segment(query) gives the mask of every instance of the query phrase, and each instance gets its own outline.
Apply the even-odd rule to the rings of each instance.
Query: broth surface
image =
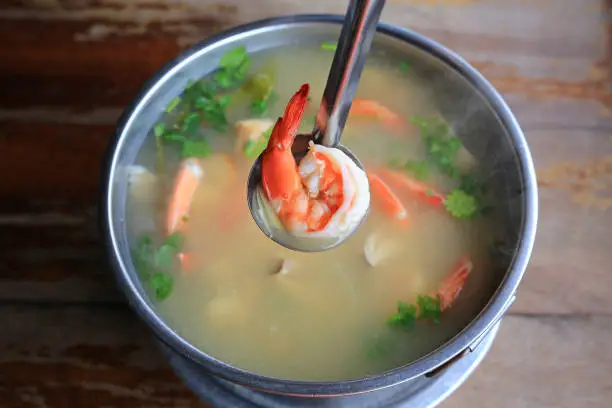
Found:
[[[215,358],[240,368],[263,375],[296,380],[344,380],[375,374],[406,364],[432,351],[452,337],[468,323],[482,306],[477,290],[489,284],[487,251],[491,242],[487,219],[460,220],[453,218],[446,210],[429,208],[405,192],[396,192],[409,211],[410,225],[404,228],[392,221],[373,203],[367,219],[356,234],[338,247],[321,253],[300,253],[283,248],[266,237],[251,218],[246,201],[246,182],[252,161],[235,149],[235,129],[231,126],[224,134],[209,137],[214,154],[224,153],[230,156],[236,176],[232,178],[223,166],[205,167],[204,176],[194,197],[186,226],[184,248],[189,255],[190,271],[173,270],[173,292],[156,306],[165,321],[189,342]],[[410,124],[410,117],[437,115],[427,89],[409,72],[399,69],[398,62],[374,53],[368,60],[356,97],[378,100],[407,119],[406,130],[400,134],[390,131],[375,120],[350,117],[341,141],[366,165],[386,165],[393,160],[427,160],[426,152],[417,127]],[[305,115],[303,130],[310,131],[334,53],[304,46],[283,49],[281,53],[252,56],[252,72],[263,66],[275,72],[278,101],[264,117],[274,120],[283,113],[286,102],[302,83],[310,83],[313,103]],[[413,304],[418,296],[433,293],[463,255],[468,255],[475,266],[457,302],[441,314],[439,325],[429,320],[420,321],[409,331],[388,326],[388,317],[397,311],[398,300]],[[132,194],[128,206],[128,232],[134,241],[143,232],[152,234],[156,242],[162,239],[166,207],[171,189],[161,186],[161,174],[152,183],[155,193],[146,190],[141,181],[132,184]],[[367,262],[364,251],[367,241],[379,239],[400,248],[375,268]],[[252,117],[247,104],[236,102],[228,107],[228,118],[231,124]],[[172,182],[181,158],[167,145],[165,152],[167,184]],[[445,193],[453,187],[448,178],[433,169],[426,183]],[[155,160],[155,142],[143,146],[138,163],[153,172]],[[459,167],[475,166],[468,152],[459,153]],[[287,273],[277,274],[284,261]]]

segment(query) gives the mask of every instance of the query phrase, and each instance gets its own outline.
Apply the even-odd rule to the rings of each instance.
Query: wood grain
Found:
[[[0,407],[202,407],[169,371],[145,328],[134,318],[117,291],[101,251],[96,218],[101,157],[121,110],[156,70],[185,47],[229,26],[276,15],[319,12],[343,13],[348,1],[236,0],[11,0],[0,3],[0,85],[0,351]],[[607,407],[612,399],[609,374],[612,363],[608,343],[612,319],[610,231],[612,220],[612,0],[389,0],[382,19],[426,34],[461,54],[480,70],[503,95],[521,122],[534,157],[540,186],[540,222],[535,250],[517,299],[488,358],[463,387],[444,404],[449,407],[487,406],[514,407]]]

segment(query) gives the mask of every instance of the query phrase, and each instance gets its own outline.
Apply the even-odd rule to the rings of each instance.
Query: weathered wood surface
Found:
[[[144,328],[130,313],[115,289],[99,247],[96,221],[99,163],[115,119],[145,79],[183,47],[218,30],[258,18],[301,12],[343,12],[347,1],[231,0],[7,0],[0,3],[0,152],[0,402],[1,407],[202,407],[171,373]],[[608,407],[612,398],[612,352],[608,344],[612,334],[612,252],[610,248],[612,225],[612,1],[600,0],[389,0],[383,20],[423,32],[459,52],[478,68],[502,92],[517,115],[532,148],[540,183],[541,214],[536,249],[519,295],[487,359],[468,382],[444,404],[449,407],[488,406],[511,407]]]

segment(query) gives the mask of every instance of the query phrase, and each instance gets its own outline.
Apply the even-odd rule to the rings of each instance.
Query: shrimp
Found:
[[[175,232],[184,232],[194,197],[205,175],[210,184],[203,195],[200,195],[202,204],[207,201],[214,202],[220,201],[235,176],[235,169],[231,160],[227,155],[219,154],[202,159],[192,158],[185,159],[180,165],[167,211],[166,226],[166,233],[169,235]],[[188,254],[181,252],[177,256],[181,263],[183,269],[187,269],[190,263]]]
[[[473,263],[467,256],[463,256],[451,271],[443,280],[437,292],[437,296],[440,298],[440,310],[442,311],[450,307],[459,295],[473,268]]]
[[[380,169],[380,176],[388,182],[393,187],[407,191],[414,195],[426,204],[432,207],[440,207],[444,205],[445,197],[443,194],[423,183],[413,179],[407,175],[400,172],[386,169]]]
[[[408,222],[408,212],[400,200],[380,177],[371,173],[368,176],[372,192],[377,202],[385,214],[386,214],[392,219],[401,224]]]
[[[354,99],[350,111],[350,115],[356,117],[371,117],[378,118],[383,125],[393,130],[400,131],[405,129],[405,123],[404,119],[390,109],[379,102],[374,100],[356,98],[358,99]]]
[[[278,119],[270,137],[268,145],[261,157],[262,186],[264,194],[285,229],[293,235],[315,237],[336,237],[352,230],[364,217],[369,206],[370,195],[367,175],[353,161],[340,150],[310,143],[307,153],[298,166],[291,151],[305,108],[309,91],[309,84],[304,84],[288,103],[283,117]]]

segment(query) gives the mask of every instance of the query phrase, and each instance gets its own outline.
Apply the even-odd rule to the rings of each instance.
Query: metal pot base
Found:
[[[162,349],[174,371],[183,382],[202,400],[216,407],[251,408],[258,407],[262,408],[307,407],[346,407],[371,408],[435,407],[445,399],[463,383],[479,364],[488,352],[494,340],[501,322],[499,322],[490,331],[473,352],[468,353],[434,378],[419,378],[419,385],[415,388],[415,380],[376,391],[351,396],[324,398],[316,398],[294,397],[274,395],[252,390],[211,375],[188,360],[162,345]]]

